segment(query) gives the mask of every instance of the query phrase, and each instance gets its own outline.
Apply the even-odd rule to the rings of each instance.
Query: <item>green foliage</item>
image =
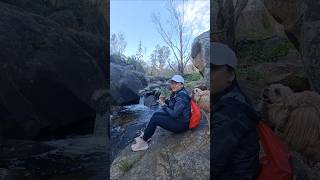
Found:
[[[263,74],[251,68],[239,68],[236,70],[236,74],[239,79],[253,80],[254,81],[265,80],[265,78]]]
[[[127,159],[122,159],[124,160],[119,161],[118,167],[121,171],[126,172],[128,171],[133,167],[134,161],[131,161]]]
[[[276,62],[279,57],[282,57],[287,55],[290,47],[290,45],[287,41],[283,40],[278,40],[280,41],[273,41],[275,42],[269,41],[255,41],[253,42],[240,44],[237,49],[237,53],[239,58],[242,59],[246,59],[247,63],[251,63],[272,62]]]
[[[186,82],[184,85],[186,89],[192,89],[197,85],[197,81],[189,81],[191,82]]]
[[[195,73],[187,74],[184,75],[184,78],[186,83],[189,82],[193,81],[197,81],[201,79],[202,79],[202,77],[200,73],[196,72]]]
[[[165,87],[161,87],[159,91],[160,91],[160,94],[165,96],[167,98],[170,96],[171,92]]]
[[[117,54],[110,54],[110,61],[113,62],[120,63],[121,64],[126,63],[125,58],[123,55]]]

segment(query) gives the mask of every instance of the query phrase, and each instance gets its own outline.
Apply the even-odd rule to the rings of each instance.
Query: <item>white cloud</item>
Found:
[[[189,0],[185,2],[184,7],[185,12],[184,19],[187,25],[192,31],[193,36],[196,36],[210,29],[210,0]],[[177,7],[178,11],[182,12],[183,6],[181,2]]]

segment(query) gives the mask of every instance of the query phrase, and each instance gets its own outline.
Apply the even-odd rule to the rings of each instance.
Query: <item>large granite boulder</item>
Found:
[[[104,71],[99,64],[90,49],[86,47],[69,34],[57,23],[49,19],[24,10],[15,6],[0,2],[0,59],[1,63],[0,70],[0,111],[1,116],[0,120],[2,135],[9,138],[24,138],[28,139],[47,138],[65,135],[66,132],[72,133],[73,130],[80,129],[86,131],[83,133],[90,133],[93,129],[97,103],[100,101],[101,97],[106,95],[107,81]]]
[[[262,0],[270,13],[280,24],[284,25],[285,32],[288,38],[295,46],[299,50],[302,55],[302,59],[306,75],[310,83],[312,89],[320,93],[320,81],[319,83],[320,74],[319,67],[320,69],[319,57],[320,43],[320,33],[318,29],[320,28],[320,23],[319,19],[320,13],[319,9],[320,7],[318,0],[309,0],[305,1],[299,0]]]
[[[161,179],[175,179],[180,180],[191,179],[208,180],[210,176],[210,138],[207,132],[208,128],[206,120],[202,119],[202,122],[198,128],[194,130],[190,130],[181,134],[174,134],[160,128],[158,128],[151,141],[149,150],[142,152],[132,152],[130,148],[131,145],[127,146],[116,158],[112,163],[110,171],[110,179],[115,180],[115,179],[145,180],[153,179],[156,177],[161,177]]]
[[[191,54],[192,60],[193,65],[196,67],[204,78],[205,84],[208,89],[210,86],[210,31],[208,31],[201,34],[197,37],[194,40],[192,44]]]
[[[50,18],[61,25],[62,27],[72,29],[78,31],[83,31],[90,32],[94,34],[105,35],[105,25],[108,20],[104,10],[107,6],[106,0],[45,0],[3,0],[1,1],[21,8],[28,12],[30,12],[41,16]]]
[[[147,81],[143,73],[136,71],[132,70],[130,67],[121,65],[114,63],[110,63],[110,93],[112,102],[110,102],[114,105],[122,105],[137,104],[139,101],[140,96],[139,91],[143,89],[147,86]]]
[[[283,31],[283,26],[277,23],[275,19],[270,15],[268,11],[265,7],[261,0],[248,0],[247,4],[241,12],[235,27],[235,34],[236,42],[238,42],[244,40],[259,40],[268,38],[274,36],[285,37],[285,35]]]

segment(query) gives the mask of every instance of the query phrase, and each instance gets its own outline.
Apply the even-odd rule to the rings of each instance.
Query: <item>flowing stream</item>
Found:
[[[111,162],[116,157],[118,153],[128,145],[133,142],[134,137],[138,136],[141,130],[143,130],[153,114],[158,107],[159,106],[154,106],[148,107],[144,105],[144,99],[143,95],[140,99],[139,104],[135,104],[127,106],[123,106],[120,111],[112,115],[111,116],[111,123],[112,121],[111,128],[112,126],[111,133]]]

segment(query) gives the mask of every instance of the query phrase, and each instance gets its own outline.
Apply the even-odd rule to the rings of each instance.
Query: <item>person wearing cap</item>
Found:
[[[137,151],[144,150],[148,149],[148,142],[158,126],[175,133],[179,133],[187,131],[189,128],[189,121],[191,114],[191,105],[190,103],[191,99],[184,87],[184,80],[182,76],[178,75],[174,75],[170,80],[170,88],[172,92],[168,100],[164,100],[159,98],[159,103],[161,106],[161,110],[154,113],[149,122],[144,132],[139,136],[135,138],[136,143],[131,146],[132,151]]]
[[[211,170],[210,175],[212,179],[219,180],[250,180],[257,179],[259,163],[259,149],[260,151],[258,131],[256,127],[260,119],[260,114],[253,106],[249,99],[241,90],[237,82],[235,70],[236,70],[237,60],[235,53],[228,47],[220,43],[211,43],[210,53],[211,103],[213,111],[211,119],[211,128],[212,136],[210,139],[211,148],[210,149],[211,153],[210,158]]]

